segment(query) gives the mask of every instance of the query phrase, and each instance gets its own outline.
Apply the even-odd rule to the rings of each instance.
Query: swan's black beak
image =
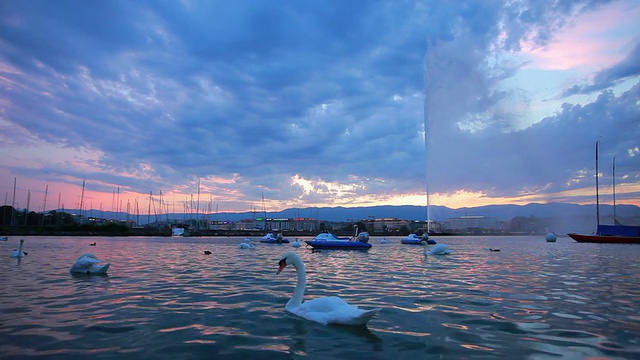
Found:
[[[286,257],[285,259],[281,259],[278,264],[279,266],[279,268],[276,274],[278,274],[285,268],[287,264],[286,261]]]

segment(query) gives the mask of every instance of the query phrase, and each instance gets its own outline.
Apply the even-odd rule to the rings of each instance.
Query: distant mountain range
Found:
[[[405,206],[378,206],[349,208],[343,207],[328,207],[292,208],[277,212],[246,212],[238,213],[224,212],[206,215],[209,220],[234,221],[265,216],[269,218],[313,218],[319,220],[339,222],[355,221],[373,218],[397,218],[407,220],[427,220],[427,210],[425,206],[403,205]],[[493,205],[453,209],[443,206],[431,206],[431,212],[430,219],[436,221],[445,221],[451,218],[466,216],[485,216],[494,217],[501,221],[508,221],[516,217],[558,218],[556,219],[581,218],[591,222],[595,229],[596,205],[582,205],[562,203],[555,203],[541,204],[533,203],[525,205]],[[625,219],[632,222],[640,221],[640,207],[633,205],[616,205],[616,219]],[[159,215],[139,215],[139,222],[143,224],[158,220],[175,219],[182,220],[191,216],[183,214],[170,213]],[[112,212],[93,210],[86,210],[83,215],[108,218],[116,218],[116,214]],[[600,219],[613,218],[613,205],[600,205]],[[118,218],[125,219],[127,215],[121,214]]]
[[[592,216],[595,220],[596,212],[596,205],[583,205],[559,203],[539,204],[532,203],[527,205],[492,205],[477,207],[467,207],[454,210],[444,206],[431,206],[430,219],[437,221],[444,221],[452,218],[464,216],[486,216],[495,217],[499,220],[506,221],[518,216],[527,217],[539,217],[543,218],[554,217],[575,217]],[[303,214],[308,213],[317,215],[311,216],[298,216],[302,217],[314,217],[320,219],[334,221],[344,221],[348,219],[385,218],[399,218],[409,220],[425,220],[427,216],[426,206],[382,206],[351,208],[338,207],[326,208],[288,209],[275,214],[267,213],[268,216],[297,217],[297,214]],[[640,217],[640,207],[632,205],[616,205],[616,216],[622,218]],[[600,205],[600,217],[613,216],[613,206],[607,205]]]

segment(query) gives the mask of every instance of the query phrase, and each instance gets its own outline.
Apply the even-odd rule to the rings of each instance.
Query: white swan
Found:
[[[452,253],[450,252],[452,251],[448,249],[447,245],[443,244],[438,244],[434,245],[430,252],[427,254],[434,255],[444,255]],[[426,247],[425,250],[426,252]]]
[[[250,238],[244,238],[243,241],[245,243],[252,243],[252,239]]]
[[[243,242],[238,245],[238,247],[241,249],[251,249],[255,247],[252,243]]]
[[[380,243],[383,244],[387,244],[388,242],[389,241],[385,239],[387,238],[382,238],[384,239],[381,239]]]
[[[71,273],[80,273],[89,275],[93,274],[98,275],[106,274],[107,271],[110,266],[110,262],[105,265],[99,265],[99,260],[94,254],[86,253],[81,255],[72,266],[70,270]]]
[[[430,250],[429,249],[428,242],[426,240],[422,240],[421,239],[420,244],[423,245],[423,253],[425,256],[429,255]]]
[[[326,325],[328,324],[351,325],[366,325],[369,320],[378,313],[381,309],[377,308],[370,310],[364,310],[349,304],[342,299],[336,296],[317,298],[304,302],[303,300],[306,284],[306,274],[304,264],[298,255],[293,252],[287,252],[280,258],[279,265],[278,274],[288,265],[293,265],[297,272],[297,284],[292,296],[285,306],[286,310],[300,317]]]
[[[302,244],[298,241],[297,237],[292,243],[292,246],[296,248],[300,247],[301,245]]]
[[[19,248],[18,249],[13,251],[10,255],[10,257],[15,258],[21,258],[28,254],[22,251],[23,247],[24,239],[21,239],[19,244]]]

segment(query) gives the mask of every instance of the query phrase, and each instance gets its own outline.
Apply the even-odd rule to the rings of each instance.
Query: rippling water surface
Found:
[[[541,237],[444,237],[435,239],[454,251],[450,256],[423,256],[421,247],[400,244],[400,238],[388,238],[389,244],[380,244],[380,238],[372,238],[373,247],[369,252],[345,251],[312,252],[309,248],[256,243],[256,249],[238,249],[241,238],[106,238],[24,237],[27,256],[20,261],[8,257],[19,241],[18,236],[0,244],[0,289],[0,359],[38,358],[173,359],[228,358],[261,359],[322,358],[412,359],[441,358],[579,359],[593,357],[623,359],[640,358],[640,246],[619,244],[579,244],[566,237],[549,244]],[[295,271],[288,267],[276,277],[277,261],[285,251],[297,251],[305,262],[308,278],[306,298],[336,295],[362,308],[383,307],[381,313],[364,328],[324,326],[291,315],[283,309],[295,285]],[[71,275],[68,270],[77,257],[88,251],[112,263],[108,276]],[[500,248],[501,252],[490,252],[488,248]]]

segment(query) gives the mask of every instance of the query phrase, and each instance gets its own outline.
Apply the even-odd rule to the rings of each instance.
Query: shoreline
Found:
[[[172,237],[172,233],[171,228],[145,228],[107,229],[103,228],[85,229],[59,229],[51,227],[4,226],[0,228],[0,236],[66,236],[70,237],[79,236],[114,237],[151,236],[168,237]],[[174,236],[177,237],[261,237],[269,232],[261,230],[188,230],[188,236]],[[446,232],[448,233],[430,233],[429,237],[464,236],[525,236],[538,235],[543,236],[546,234],[528,233],[488,232],[486,233],[477,232],[457,233]],[[318,232],[300,231],[282,231],[283,237],[315,237]],[[370,236],[375,237],[404,237],[408,235],[396,232],[374,233],[369,232]],[[352,236],[352,232],[342,231],[331,231],[338,236]]]

